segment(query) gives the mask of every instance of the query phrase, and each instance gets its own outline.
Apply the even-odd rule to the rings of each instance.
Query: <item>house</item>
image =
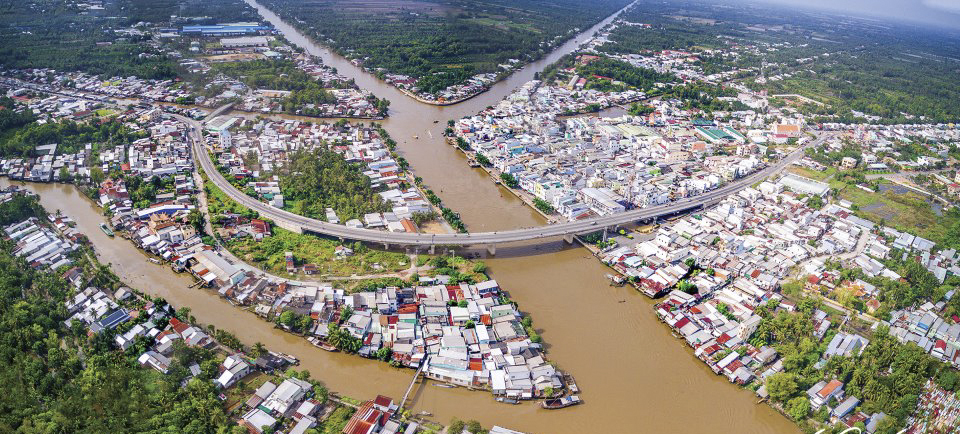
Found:
[[[312,389],[312,385],[305,381],[294,378],[289,378],[282,383],[265,399],[261,405],[265,408],[275,411],[280,414],[285,414],[290,410],[305,397],[306,393]]]
[[[138,358],[139,363],[144,366],[148,366],[164,374],[168,372],[171,361],[168,357],[154,351],[147,351]]]
[[[809,389],[808,388],[807,394],[810,400],[811,407],[814,411],[818,410],[824,405],[830,402],[831,399],[835,398],[838,400],[843,397],[843,383],[835,379],[828,382],[820,381]]]
[[[859,403],[859,399],[853,396],[849,396],[842,402],[831,412],[831,416],[838,418],[842,418],[854,410]]]
[[[276,425],[277,421],[273,416],[258,407],[255,407],[244,415],[241,419],[241,423],[246,427],[249,432],[258,434],[264,432],[264,428],[271,429]]]
[[[394,410],[388,410],[393,407],[391,399],[379,396],[376,401],[365,401],[358,409],[347,423],[342,432],[345,434],[372,434],[382,432],[389,422]],[[386,408],[381,404],[384,399],[389,400],[389,404]]]
[[[245,360],[237,354],[233,354],[225,358],[221,366],[221,375],[215,381],[216,385],[221,388],[228,388],[252,372],[252,366]]]

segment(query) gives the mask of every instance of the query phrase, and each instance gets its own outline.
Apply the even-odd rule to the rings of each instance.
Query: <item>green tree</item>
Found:
[[[798,387],[793,374],[781,372],[768,377],[765,384],[770,397],[776,402],[785,402],[797,392]]]
[[[809,400],[805,397],[800,396],[790,400],[786,405],[785,408],[788,414],[796,421],[801,421],[806,418],[810,410],[810,405]]]

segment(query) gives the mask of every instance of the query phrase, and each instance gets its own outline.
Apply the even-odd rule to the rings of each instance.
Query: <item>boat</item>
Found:
[[[335,352],[339,351],[337,348],[315,337],[311,337],[306,340],[315,346],[330,352]]]
[[[104,223],[100,223],[99,226],[102,231],[107,235],[110,237],[112,237],[115,235],[113,231]]]
[[[457,386],[452,384],[442,383],[433,384],[437,387],[450,388],[456,388]]]
[[[276,357],[283,359],[287,362],[292,365],[299,365],[299,360],[295,357],[291,355],[285,353],[269,351],[270,354]]]
[[[624,284],[625,280],[622,276],[618,275],[611,274],[607,274],[606,276],[612,283],[612,285],[621,286]]]
[[[566,374],[567,388],[571,393],[575,394],[579,393],[579,389],[577,385],[573,376],[569,374]]]
[[[433,416],[433,414],[427,411],[421,411],[417,414],[420,416],[429,417],[429,416]]]
[[[567,407],[575,405],[582,403],[578,395],[573,395],[569,396],[555,399],[547,399],[541,402],[541,406],[545,409],[558,409]]]
[[[433,122],[434,124],[439,123],[439,120],[434,120]]]
[[[417,135],[413,135],[414,140],[415,139],[419,139],[419,136]]]
[[[149,261],[155,264],[159,264],[161,263],[158,259],[154,258],[149,258]]]
[[[514,405],[520,404],[520,402],[516,399],[509,398],[503,397],[499,397],[495,399],[498,402]]]

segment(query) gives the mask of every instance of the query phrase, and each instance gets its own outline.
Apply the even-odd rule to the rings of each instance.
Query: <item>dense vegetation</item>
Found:
[[[606,78],[625,83],[625,84],[644,91],[651,89],[655,83],[673,81],[673,75],[659,73],[651,69],[637,67],[623,61],[606,57],[601,57],[577,68],[577,74],[593,78],[588,83],[587,88],[596,88],[600,90],[612,90],[604,87],[610,83]]]
[[[739,56],[701,55],[697,64],[708,74],[736,69],[750,69],[737,74],[737,78],[752,77],[746,82],[753,88],[775,94],[799,94],[827,104],[823,106],[808,104],[801,108],[812,114],[819,114],[822,121],[862,121],[851,110],[881,117],[880,123],[915,122],[906,115],[924,116],[928,122],[955,122],[960,120],[960,108],[952,102],[960,98],[960,76],[956,73],[960,56],[960,42],[943,32],[908,25],[844,18],[773,6],[744,4],[734,9],[717,3],[694,0],[680,0],[667,3],[642,0],[638,5],[621,16],[629,22],[649,24],[650,28],[626,25],[615,29],[609,38],[612,42],[600,47],[603,51],[616,54],[666,50],[691,50],[757,46],[756,50],[739,48]],[[766,83],[757,82],[761,62],[765,63],[763,73]],[[830,56],[815,57],[826,53]]]
[[[319,149],[315,152],[298,152],[290,156],[290,163],[283,168],[284,172],[280,177],[280,185],[286,201],[290,202],[292,211],[298,214],[313,218],[325,220],[325,208],[333,208],[342,221],[361,217],[366,213],[387,211],[388,207],[377,193],[372,189],[369,178],[362,173],[360,166],[348,162],[339,154],[329,149]]]
[[[812,415],[805,391],[819,381],[839,380],[845,383],[846,396],[857,396],[862,402],[860,409],[868,414],[882,412],[890,416],[881,423],[879,433],[895,433],[916,407],[918,393],[926,380],[935,376],[940,369],[949,370],[914,344],[900,344],[883,325],[870,335],[870,343],[858,357],[833,356],[821,370],[815,366],[835,333],[832,329],[820,343],[814,338],[811,317],[820,302],[807,298],[800,301],[797,312],[771,312],[776,303],[759,307],[757,312],[764,317],[750,341],[755,346],[771,345],[781,354],[784,370],[766,379],[767,391],[774,402],[780,404],[788,415],[801,422],[812,416],[815,421],[826,422],[828,418],[826,406]]]
[[[282,16],[301,21],[305,30],[347,56],[362,59],[367,68],[423,78],[418,84],[425,92],[432,92],[463,81],[475,73],[500,71],[498,65],[506,63],[509,59],[528,60],[540,57],[561,40],[573,35],[575,29],[585,29],[628,3],[624,0],[601,0],[590,2],[571,0],[548,1],[530,0],[517,1],[491,0],[481,3],[462,0],[439,0],[423,2],[394,2],[374,0],[359,3],[342,0],[314,0],[306,2],[289,0],[273,0],[266,3]]]
[[[119,14],[132,8],[123,1],[108,4],[112,8],[100,13],[82,13],[77,5],[60,0],[40,0],[28,3],[12,2],[0,2],[0,40],[5,41],[0,47],[0,65],[11,68],[48,68],[67,71],[82,71],[110,76],[123,76],[136,75],[143,78],[168,79],[176,76],[175,64],[149,45],[147,36],[132,34],[119,34],[112,30],[124,24],[125,19],[117,18],[113,13]]]
[[[282,101],[283,106],[285,111],[292,114],[308,115],[315,115],[319,113],[312,106],[323,104],[335,104],[338,99],[327,89],[342,89],[355,87],[353,80],[343,81],[336,80],[328,83],[323,83],[297,67],[293,61],[287,60],[252,60],[254,61],[219,63],[214,65],[214,71],[238,78],[252,88],[263,89],[290,91],[290,95]],[[371,103],[380,109],[381,114],[385,114],[389,105],[389,101],[371,96]]]
[[[35,121],[36,117],[33,112],[22,108],[10,97],[0,97],[0,140],[3,140],[7,133]]]
[[[62,323],[68,316],[64,303],[74,288],[53,272],[31,270],[22,259],[13,257],[9,252],[12,246],[8,240],[0,244],[0,362],[5,366],[0,372],[6,391],[0,398],[0,432],[186,432],[191,433],[232,432],[211,380],[217,373],[217,364],[212,352],[181,346],[175,350],[170,374],[165,376],[153,370],[139,367],[136,358],[148,342],[141,340],[124,353],[113,349],[111,331],[89,336],[79,320],[69,329]],[[16,221],[30,214],[40,216],[43,211],[33,198],[21,198],[0,207],[0,224]],[[201,374],[180,387],[189,372],[186,367],[194,363],[200,363]]]
[[[146,133],[134,131],[127,127],[121,122],[112,119],[98,123],[80,123],[68,120],[41,124],[37,123],[32,123],[13,131],[5,136],[0,135],[0,155],[7,156],[29,157],[37,146],[49,144],[58,144],[57,153],[74,153],[83,149],[86,144],[93,144],[94,153],[102,146],[114,146],[122,144],[128,144],[132,141],[146,136]]]

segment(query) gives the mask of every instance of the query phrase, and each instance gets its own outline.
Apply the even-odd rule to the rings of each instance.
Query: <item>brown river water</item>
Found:
[[[488,392],[433,387],[431,383],[421,383],[413,394],[413,412],[429,411],[437,422],[446,423],[453,417],[478,420],[485,426],[499,425],[531,433],[798,433],[795,425],[765,404],[756,404],[755,396],[717,376],[692,355],[692,351],[656,319],[651,301],[628,287],[610,287],[604,275],[609,271],[584,248],[571,247],[560,241],[498,248],[496,257],[486,258],[491,274],[532,317],[546,344],[549,359],[576,377],[585,404],[561,410],[542,410],[533,402],[510,406],[495,402]],[[543,218],[507,191],[494,184],[482,170],[468,168],[465,157],[441,139],[447,120],[469,115],[494,104],[559,57],[575,48],[606,21],[493,86],[490,91],[457,105],[440,107],[419,103],[311,41],[269,11],[247,0],[293,43],[303,47],[372,93],[391,100],[390,118],[383,122],[416,172],[473,231],[489,231],[546,224]],[[42,204],[50,211],[59,209],[77,221],[79,229],[89,236],[101,261],[109,264],[125,282],[148,293],[165,297],[174,307],[188,306],[199,321],[235,333],[247,346],[260,341],[273,350],[292,354],[332,391],[364,400],[382,394],[400,399],[411,379],[414,371],[393,369],[386,364],[339,353],[328,353],[224,301],[210,290],[189,288],[193,279],[152,263],[126,239],[107,237],[97,226],[104,220],[99,210],[72,185],[28,184],[28,188],[40,194]]]

